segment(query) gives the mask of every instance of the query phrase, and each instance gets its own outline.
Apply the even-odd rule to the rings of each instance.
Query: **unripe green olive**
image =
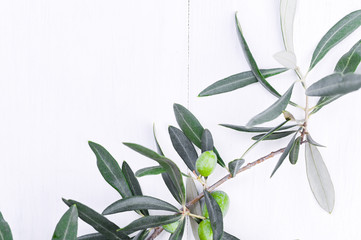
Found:
[[[175,222],[161,226],[165,229],[163,230],[165,230],[170,233],[174,233],[177,228],[179,224],[179,221],[178,221],[176,222]]]
[[[223,191],[215,191],[211,193],[211,194],[218,204],[219,205],[222,212],[223,217],[225,216],[228,210],[229,206],[229,196]],[[204,204],[203,207],[203,216],[207,218],[209,217],[209,216],[206,204]]]
[[[200,174],[205,177],[207,177],[212,173],[216,166],[217,162],[217,158],[216,154],[212,151],[205,151],[199,156],[196,162],[196,168],[199,174]]]
[[[213,232],[211,226],[210,220],[208,219],[204,219],[198,226],[198,235],[200,240],[213,240]]]

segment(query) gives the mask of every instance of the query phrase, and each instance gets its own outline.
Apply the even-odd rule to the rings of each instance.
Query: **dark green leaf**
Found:
[[[330,50],[336,45],[350,34],[355,30],[361,25],[361,10],[357,10],[349,14],[343,18],[332,27],[323,37],[318,44],[313,54],[309,69],[309,72],[326,54]]]
[[[275,140],[286,137],[287,136],[288,136],[293,133],[297,131],[284,131],[282,132],[275,132],[268,136],[269,137],[264,138],[264,140]],[[257,140],[263,137],[265,135],[263,134],[259,134],[261,135],[257,135],[253,137],[252,136],[252,140]]]
[[[176,187],[172,181],[172,180],[169,175],[169,174],[165,172],[166,173],[162,173],[162,178],[168,189],[174,198],[178,203],[182,204],[183,200],[182,199],[178,193],[178,191]]]
[[[321,147],[325,147],[325,146],[318,143],[313,139],[309,133],[307,135],[306,133],[306,138],[309,143],[315,146]]]
[[[326,166],[323,160],[321,155],[318,150],[317,147],[307,142],[306,144],[306,154],[305,152],[307,176],[310,186],[315,198],[321,207],[323,209],[329,213],[331,213],[334,207],[335,198],[335,194],[333,184],[330,176]]]
[[[210,96],[223,93],[232,91],[249,85],[258,82],[256,77],[255,76],[252,71],[246,71],[248,72],[244,72],[233,75],[226,78],[218,81],[209,86],[205,89],[199,94],[199,97],[208,96]],[[272,69],[260,69],[261,74],[266,78],[269,77],[282,73],[288,70],[287,68],[276,68]]]
[[[158,154],[164,156],[163,152],[157,139],[155,129],[155,124],[153,124],[153,133],[156,144]]]
[[[63,199],[64,202],[69,206],[71,206],[75,204],[77,206],[79,218],[80,218],[85,222],[92,226],[93,228],[106,237],[112,239],[122,240],[125,239],[129,239],[129,237],[123,233],[116,231],[120,228],[118,226],[103,216],[87,206],[79,202],[73,200],[69,200]]]
[[[131,143],[123,143],[127,146],[137,152],[145,156],[154,160],[160,164],[166,171],[174,184],[177,190],[177,194],[179,195],[182,200],[182,204],[184,203],[185,199],[185,190],[181,173],[178,167],[174,162],[163,156],[162,156],[155,152],[149,149],[137,144]]]
[[[80,237],[78,237],[78,240],[109,240],[108,238],[99,233],[92,233],[94,234],[90,234],[84,235]]]
[[[135,176],[137,177],[141,177],[149,175],[157,175],[165,172],[164,168],[160,166],[155,166],[151,167],[147,167],[142,169],[139,169],[137,172],[136,170]]]
[[[171,126],[169,126],[168,131],[174,148],[187,166],[192,172],[196,170],[195,163],[198,157],[198,155],[193,145],[190,140],[186,137],[182,131],[175,127]]]
[[[265,110],[254,117],[247,123],[247,127],[251,127],[255,125],[270,121],[278,117],[286,108],[291,97],[294,84],[292,84],[292,85],[286,92],[283,96],[278,99],[278,100]]]
[[[292,139],[291,140],[286,147],[284,151],[280,157],[271,175],[271,177],[273,176],[278,169],[282,164],[285,158],[286,158],[290,151],[292,147],[296,137],[297,133],[292,137]]]
[[[222,238],[222,240],[240,240],[238,238],[226,232],[224,232]]]
[[[344,54],[338,62],[336,66],[334,71],[340,73],[344,74],[351,73],[355,72],[361,60],[361,40],[360,40],[345,54]]]
[[[102,214],[107,215],[126,211],[139,210],[144,209],[163,210],[175,212],[179,212],[179,210],[174,206],[162,200],[153,197],[147,196],[132,196],[134,197],[129,197],[122,199],[119,200],[113,203],[104,210]]]
[[[233,129],[234,130],[244,132],[268,132],[274,128],[271,127],[254,127],[250,128],[245,126],[241,126],[229,124],[220,124],[221,126]],[[279,130],[283,130],[295,127],[296,125],[291,125],[287,126],[280,127]]]
[[[132,170],[125,160],[124,162],[123,160],[122,169],[122,171],[125,177],[132,192],[134,196],[142,196],[143,194],[139,183]],[[141,211],[140,209],[140,213],[146,216],[150,214],[149,213],[146,209],[142,209]]]
[[[293,144],[292,148],[289,154],[289,159],[291,164],[296,164],[298,159],[299,154],[299,150],[301,141],[301,136],[300,136],[298,137],[297,137]]]
[[[213,144],[213,140],[211,132],[207,129],[206,128],[203,132],[201,139],[201,148],[202,152],[208,151],[212,151],[214,147]]]
[[[179,126],[188,139],[192,141],[197,147],[201,149],[201,139],[204,129],[200,123],[192,113],[187,109],[181,105],[179,104],[174,104],[173,106],[176,119]],[[216,148],[214,148],[214,152],[215,152],[217,156],[217,160],[218,164],[224,167],[225,165]]]
[[[243,159],[236,159],[232,161],[228,164],[229,171],[233,178],[234,177],[235,177],[237,173],[240,168],[245,162],[245,160]]]
[[[178,215],[174,215],[154,216],[148,216],[142,217],[134,221],[119,231],[128,234],[129,234],[139,230],[156,227],[163,225],[169,224],[178,221],[183,216],[179,214]]]
[[[108,183],[120,193],[122,197],[132,196],[132,193],[124,176],[122,171],[117,162],[107,150],[99,144],[89,141],[89,145],[92,150],[95,154],[97,159],[97,166],[103,177]]]
[[[61,218],[57,225],[53,235],[52,240],[76,240],[77,238],[78,222],[78,212],[76,206],[77,205],[72,205],[65,213]]]
[[[185,224],[185,219],[183,219],[185,218],[181,219],[177,228],[174,233],[172,233],[169,239],[170,240],[181,240],[183,236],[184,232]]]
[[[0,211],[0,240],[13,240],[12,234],[11,231],[9,224],[5,221]]]
[[[222,238],[223,232],[223,215],[219,205],[218,204],[211,194],[206,190],[202,191],[204,192],[205,201],[209,215],[210,220],[213,233],[213,240],[219,240]]]
[[[148,235],[150,232],[150,231],[145,229],[145,230],[142,231],[137,234],[133,239],[134,240],[145,240]]]
[[[274,132],[278,130],[285,124],[290,120],[287,120],[285,121],[279,125],[273,128],[262,137],[259,139],[248,148],[242,156],[241,159],[245,156],[247,152],[251,150],[253,147],[266,138]]]
[[[306,91],[306,95],[311,96],[332,96],[340,94],[346,94],[358,90],[361,86],[361,74],[355,74],[351,73],[344,75],[339,73],[335,73],[330,75],[323,78],[310,86]]]

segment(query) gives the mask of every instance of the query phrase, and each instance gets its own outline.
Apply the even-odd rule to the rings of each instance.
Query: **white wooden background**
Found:
[[[168,156],[179,164],[185,172],[185,167],[171,146],[167,131],[168,125],[177,125],[171,108],[174,102],[187,106],[213,134],[215,141],[226,162],[240,156],[250,143],[250,136],[219,127],[219,123],[245,124],[251,117],[276,100],[257,84],[225,95],[197,99],[198,93],[210,84],[231,74],[249,70],[238,42],[233,14],[238,10],[245,36],[261,68],[280,67],[271,55],[283,49],[279,23],[279,1],[261,0],[190,0],[189,20],[187,1],[145,0],[128,1],[112,0],[99,1],[91,0],[8,0],[0,3],[0,210],[12,228],[14,239],[50,239],[56,224],[67,208],[61,201],[62,197],[78,200],[99,211],[119,198],[117,192],[107,185],[97,170],[95,157],[87,144],[88,139],[97,142],[108,149],[119,161],[127,160],[134,170],[155,164],[122,145],[123,141],[135,142],[153,148],[152,125],[155,121],[160,143]],[[303,156],[295,167],[286,162],[273,178],[268,178],[278,158],[272,159],[220,187],[231,196],[230,210],[225,219],[225,230],[244,240],[275,239],[280,240],[303,239],[361,239],[361,111],[360,106],[361,92],[349,95],[326,107],[311,119],[309,128],[314,138],[328,147],[321,151],[333,180],[336,192],[336,206],[331,216],[319,208],[308,186]],[[361,7],[360,0],[303,0],[298,3],[295,24],[295,48],[301,68],[306,71],[314,48],[324,33],[343,16]],[[314,81],[332,72],[337,59],[361,37],[360,28],[328,54],[309,75],[309,82]],[[159,176],[140,179],[145,194],[172,200]],[[245,160],[251,161],[287,144],[287,140],[260,144]],[[271,80],[282,93],[296,76],[290,72]],[[119,226],[123,226],[137,216],[132,212],[111,217]],[[90,226],[80,222],[79,234],[94,232]],[[294,101],[303,103],[302,88],[295,90]],[[211,182],[225,174],[218,168]],[[188,19],[189,23],[189,56],[188,51]],[[301,112],[296,111],[296,117],[302,117]],[[164,234],[160,239],[167,239],[168,235]],[[189,233],[184,239],[192,239]]]

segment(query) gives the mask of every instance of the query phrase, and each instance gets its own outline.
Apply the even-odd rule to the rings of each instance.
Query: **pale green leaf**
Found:
[[[335,70],[333,71],[338,72],[344,74],[351,73],[355,72],[361,60],[361,40],[359,40],[347,53],[343,55],[336,65]]]

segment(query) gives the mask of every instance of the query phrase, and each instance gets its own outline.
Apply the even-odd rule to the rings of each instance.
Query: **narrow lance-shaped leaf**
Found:
[[[281,0],[280,3],[280,17],[282,34],[284,45],[286,50],[290,52],[294,52],[293,35],[293,30],[294,20],[296,9],[297,1],[295,0]]]
[[[247,149],[242,156],[241,159],[256,145],[260,142],[266,138],[274,132],[278,130],[285,124],[290,120],[287,120],[285,121],[279,125],[273,128],[262,137],[260,138]]]
[[[179,212],[179,210],[174,206],[162,200],[153,197],[147,196],[132,196],[134,197],[129,197],[122,199],[119,200],[113,203],[104,210],[102,214],[105,215],[128,211],[145,209],[162,210],[174,212]]]
[[[254,127],[248,128],[250,127],[236,125],[228,124],[220,124],[220,126],[226,127],[237,131],[246,132],[268,132],[274,128],[272,127]],[[292,128],[298,125],[290,125],[288,126],[284,126],[278,129],[279,130],[284,130]]]
[[[0,211],[0,240],[13,240],[13,239],[10,227],[8,223],[6,222],[1,213]]]
[[[93,233],[91,234],[84,235],[82,236],[77,238],[77,240],[108,240],[108,238],[103,235],[99,233]]]
[[[213,145],[213,140],[211,132],[207,129],[206,128],[203,132],[201,139],[201,148],[202,152],[209,151],[213,150],[214,146]]]
[[[295,140],[291,150],[289,154],[289,159],[291,164],[293,164],[293,165],[297,163],[298,158],[299,154],[299,150],[301,142],[301,136],[300,136],[295,139],[297,140]]]
[[[137,144],[131,143],[122,143],[137,152],[143,155],[156,161],[157,162],[164,168],[174,184],[177,190],[177,193],[182,201],[182,205],[184,203],[185,199],[185,190],[181,173],[178,167],[174,162],[163,156],[162,156],[155,152],[149,149]]]
[[[245,162],[245,160],[243,159],[236,159],[232,161],[228,164],[229,171],[232,177],[235,177],[238,171]]]
[[[145,229],[145,230],[142,231],[137,234],[133,239],[134,240],[145,240],[148,235],[150,232],[150,231]]]
[[[283,131],[281,132],[275,132],[268,136],[269,137],[264,138],[264,140],[275,140],[280,139],[286,137],[295,132],[297,131]],[[262,134],[254,136],[253,135],[252,140],[257,140],[263,137],[264,135],[265,134]]]
[[[76,206],[77,205],[72,205],[65,213],[61,218],[57,225],[53,235],[52,240],[76,240],[77,238],[78,222],[78,212]]]
[[[142,196],[143,194],[139,183],[134,173],[126,161],[123,161],[122,167],[122,171],[134,196]],[[149,213],[146,209],[141,209],[139,213],[146,216],[150,214]]]
[[[182,158],[184,162],[191,171],[196,171],[195,163],[198,157],[198,155],[193,145],[190,140],[186,137],[182,131],[175,127],[171,126],[170,125],[168,129],[172,144],[175,150],[177,151],[178,155]]]
[[[330,75],[323,78],[310,86],[306,91],[306,95],[311,96],[332,96],[340,94],[346,94],[358,90],[361,86],[361,74],[355,74],[351,73],[344,75],[339,73],[335,73]]]
[[[186,181],[186,201],[187,203],[196,198],[199,194],[196,186],[194,182],[193,178],[187,178]],[[189,219],[193,235],[195,239],[195,240],[199,240],[198,231],[198,223],[191,217],[189,217]],[[191,213],[195,214],[196,215],[202,215],[202,211],[201,209],[200,202],[198,201],[192,205],[188,207]]]
[[[338,72],[344,74],[351,73],[355,72],[361,60],[361,40],[359,40],[347,53],[342,56],[336,65],[335,70],[333,71]]]
[[[177,228],[174,233],[172,233],[169,239],[170,240],[181,240],[183,236],[184,232],[185,224],[185,218],[184,218],[182,219],[181,219],[179,223]]]
[[[273,55],[273,56],[279,63],[285,67],[289,68],[290,69],[295,69],[297,66],[297,62],[295,54],[292,52],[286,51],[282,51]]]
[[[312,191],[315,197],[321,208],[330,213],[331,213],[334,207],[335,198],[335,194],[333,184],[330,176],[326,166],[316,146],[312,145],[313,144],[306,143],[306,150],[305,154],[306,160],[306,167],[308,180]]]
[[[315,146],[321,147],[325,147],[325,146],[320,144],[313,139],[309,133],[307,133],[306,138],[309,143]]]
[[[178,192],[178,190],[174,184],[171,178],[167,172],[165,172],[161,174],[163,180],[166,185],[166,186],[174,198],[178,203],[182,204],[183,200]]]
[[[187,109],[181,105],[179,104],[174,104],[173,106],[176,119],[179,126],[188,139],[192,141],[197,147],[201,149],[201,139],[204,129],[203,127],[193,114]],[[217,161],[220,166],[224,167],[225,165],[216,148],[214,146],[214,152],[216,153],[217,157]]]
[[[247,127],[251,127],[255,125],[270,121],[278,117],[286,108],[291,97],[294,84],[292,84],[292,86],[287,90],[285,94],[281,97],[273,104],[265,110],[254,117],[247,123]]]
[[[165,172],[164,168],[160,166],[154,166],[152,167],[148,167],[140,169],[137,172],[136,170],[135,176],[137,177],[141,177],[149,175],[157,175]]]
[[[332,48],[345,38],[358,28],[361,24],[361,10],[357,10],[349,14],[336,23],[322,38],[318,44],[313,54],[311,62],[309,67],[309,71],[329,52]]]
[[[122,197],[132,196],[132,193],[124,176],[122,171],[117,162],[107,150],[99,144],[89,141],[89,145],[92,150],[96,156],[97,160],[97,165],[100,172],[105,180],[114,188],[120,193]]]
[[[90,225],[96,230],[107,238],[120,240],[129,239],[129,237],[123,233],[116,231],[120,228],[117,225],[110,221],[102,215],[85,205],[79,202],[72,200],[68,199],[70,200],[63,199],[64,202],[69,206],[71,206],[75,204],[77,206],[79,218],[83,219],[82,220]]]
[[[256,77],[255,76],[252,71],[247,71],[245,72],[239,73],[220,80],[212,84],[206,88],[198,95],[199,97],[210,96],[223,93],[232,91],[249,85],[258,82]],[[273,69],[260,69],[261,74],[266,78],[282,73],[288,70],[287,68],[275,68]]]
[[[142,217],[134,221],[125,227],[119,230],[121,231],[118,232],[122,232],[125,234],[130,234],[139,230],[143,230],[144,229],[157,227],[163,225],[169,224],[178,221],[183,216],[179,214],[177,215],[173,215],[153,216],[148,216]]]
[[[164,156],[163,152],[157,139],[156,135],[155,124],[153,124],[153,131],[154,141],[155,139],[157,151],[159,155]]]
[[[282,164],[284,160],[288,155],[290,151],[293,146],[294,140],[295,142],[295,138],[297,134],[297,132],[292,138],[291,140],[286,147],[284,151],[280,157],[271,175],[271,177],[273,176],[278,169]]]
[[[211,221],[211,226],[213,233],[213,240],[219,240],[222,238],[223,232],[223,215],[221,210],[218,204],[211,194],[206,190],[202,191],[204,192],[205,201],[209,215],[210,223]]]

